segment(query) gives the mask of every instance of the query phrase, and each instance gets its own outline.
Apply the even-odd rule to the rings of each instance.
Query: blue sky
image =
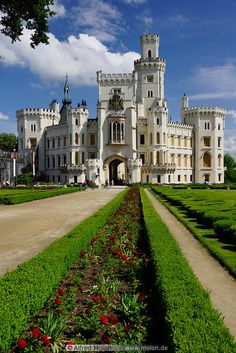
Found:
[[[41,45],[34,50],[29,45],[30,32],[25,31],[20,43],[12,44],[8,38],[0,34],[0,80],[1,84],[0,101],[0,132],[16,132],[16,124],[15,111],[24,108],[47,107],[52,99],[62,100],[65,75],[68,73],[71,86],[71,98],[74,106],[83,99],[87,100],[91,118],[96,116],[97,87],[96,82],[96,70],[102,70],[107,73],[120,72],[131,72],[133,68],[133,61],[139,57],[139,36],[151,28],[151,32],[160,35],[160,56],[166,59],[167,63],[165,78],[165,96],[168,102],[169,113],[174,121],[180,120],[179,110],[180,100],[184,93],[189,96],[191,106],[224,106],[227,111],[225,138],[225,151],[236,156],[236,40],[236,0],[166,0],[76,0],[57,0],[54,5],[57,15],[50,20],[50,45]]]

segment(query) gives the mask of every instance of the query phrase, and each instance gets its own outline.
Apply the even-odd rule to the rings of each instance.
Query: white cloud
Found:
[[[234,157],[235,159],[236,157],[236,137],[234,131],[230,130],[226,130],[225,133],[224,151],[224,153],[228,153]]]
[[[102,0],[81,0],[78,6],[76,6],[71,9],[72,19],[73,26],[81,29],[90,35],[96,36],[100,40],[106,42],[112,42],[116,41],[116,35],[124,30],[124,24],[122,21],[122,15],[120,11],[113,5],[106,2]]]
[[[82,85],[92,85],[96,84],[96,71],[101,70],[108,72],[131,72],[133,69],[133,61],[141,56],[137,53],[133,52],[119,53],[112,52],[96,38],[87,34],[80,34],[79,38],[70,35],[66,41],[59,41],[53,34],[49,34],[50,41],[50,45],[40,45],[33,50],[29,45],[30,39],[30,32],[25,30],[22,41],[12,45],[10,40],[6,37],[0,35],[0,51],[3,58],[1,61],[4,65],[9,66],[19,65],[28,68],[42,80],[46,83],[58,82],[64,79],[66,71],[68,72],[71,82]]]
[[[122,0],[123,2],[129,5],[138,5],[143,4],[147,2],[146,0]]]
[[[5,121],[10,119],[10,117],[0,112],[0,120],[4,120]]]
[[[228,110],[226,113],[226,115],[232,117],[235,121],[236,123],[236,110]]]
[[[191,96],[191,99],[196,100],[222,99],[230,99],[236,97],[236,79],[235,81],[236,73],[236,61],[231,59],[221,65],[218,65],[210,67],[202,67],[197,70],[193,76],[188,80],[191,81],[191,85],[195,87],[195,90],[202,92],[198,93]]]
[[[178,15],[168,17],[166,18],[160,18],[158,22],[160,26],[167,28],[172,28],[178,26],[184,26],[190,23],[190,20],[186,17],[181,14],[176,14]]]
[[[54,0],[54,4],[50,7],[52,11],[56,12],[56,14],[51,18],[53,19],[61,17],[64,17],[66,15],[66,11],[64,5],[59,2],[58,0]]]

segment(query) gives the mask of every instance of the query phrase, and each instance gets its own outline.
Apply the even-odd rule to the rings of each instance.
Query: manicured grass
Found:
[[[236,344],[233,339],[219,314],[212,306],[208,294],[202,287],[183,256],[177,244],[172,235],[155,210],[143,189],[141,195],[143,205],[144,219],[150,244],[152,260],[154,265],[156,277],[156,283],[161,293],[163,304],[166,314],[166,319],[168,326],[174,352],[183,353],[231,353],[236,352]]]
[[[233,214],[236,203],[236,194],[235,190],[206,190],[203,192],[200,190],[174,190],[170,188],[160,187],[152,187],[153,192],[168,209],[191,231],[196,238],[202,242],[213,256],[218,259],[223,266],[226,267],[231,274],[236,278],[236,245],[226,237],[219,237],[214,228],[208,220],[208,225],[202,218],[198,217],[196,212],[205,212],[205,216],[210,217],[210,213],[219,218],[223,218],[228,211],[232,210]],[[218,208],[218,212],[214,210]],[[187,207],[191,205],[190,209]]]
[[[68,188],[36,189],[0,189],[0,204],[6,204],[8,205],[21,203],[39,199],[51,197],[75,192],[83,190],[83,188],[79,187],[68,187]]]
[[[119,206],[127,191],[125,190],[105,206],[99,210],[93,215],[82,222],[66,235],[56,241],[35,257],[19,266],[16,270],[6,274],[0,280],[0,350],[6,351],[14,340],[17,339],[27,324],[32,315],[42,307],[52,292],[52,289],[56,287],[60,281],[65,275],[70,267],[78,257],[81,251],[85,246],[89,244],[92,238],[100,228],[102,228],[110,218],[111,213]]]

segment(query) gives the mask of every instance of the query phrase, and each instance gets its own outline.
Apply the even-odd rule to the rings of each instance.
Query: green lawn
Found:
[[[169,187],[151,187],[154,193],[170,210],[207,248],[230,272],[236,278],[236,239],[235,234],[236,224],[235,220],[236,210],[236,190],[206,190],[176,189]]]

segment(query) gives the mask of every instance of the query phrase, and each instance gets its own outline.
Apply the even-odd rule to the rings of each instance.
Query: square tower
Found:
[[[142,59],[156,59],[159,55],[159,36],[156,34],[145,34],[140,37],[141,51],[141,55]]]

